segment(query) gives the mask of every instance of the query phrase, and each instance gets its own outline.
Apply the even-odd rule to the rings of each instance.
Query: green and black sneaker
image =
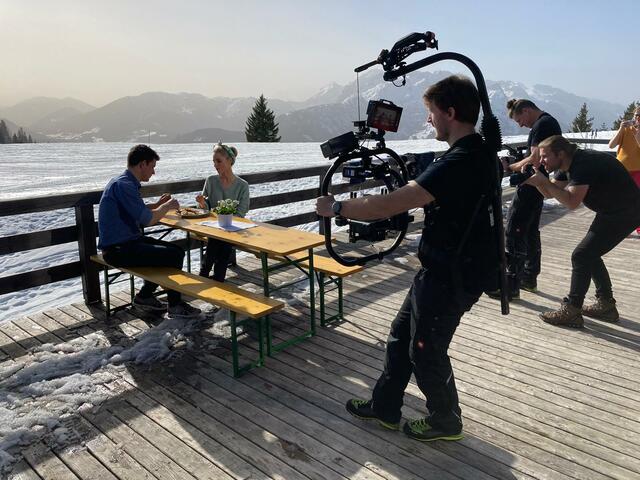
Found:
[[[534,280],[526,279],[522,279],[520,283],[520,288],[531,293],[538,293],[537,282],[534,278]]]
[[[445,431],[434,428],[429,423],[427,418],[422,418],[420,419],[407,421],[403,426],[403,430],[406,435],[412,438],[420,441],[427,442],[438,440],[456,441],[463,439],[463,434],[461,428],[456,431]]]
[[[391,422],[381,419],[372,407],[372,400],[351,399],[346,402],[346,410],[355,417],[362,420],[375,420],[381,426],[390,430],[399,430],[400,422]]]

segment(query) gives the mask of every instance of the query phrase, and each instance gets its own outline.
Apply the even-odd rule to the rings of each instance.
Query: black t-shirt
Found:
[[[546,112],[543,112],[533,124],[529,133],[527,142],[528,152],[529,156],[531,153],[531,147],[537,147],[539,143],[553,135],[561,135],[562,133],[561,127],[555,118]],[[527,195],[538,200],[540,202],[542,202],[543,197],[536,188],[530,185],[520,184],[517,189],[520,195]]]
[[[554,135],[561,135],[562,131],[560,126],[556,119],[546,112],[543,112],[534,123],[530,130],[527,142],[527,146],[529,150],[529,155],[531,152],[531,147],[538,146],[539,143],[548,138]]]
[[[573,159],[568,171],[555,177],[559,180],[568,181],[568,185],[590,185],[583,202],[586,207],[598,213],[609,214],[622,214],[627,213],[638,216],[640,212],[640,190],[623,165],[611,155],[601,152],[577,149],[574,154]]]
[[[435,197],[435,201],[425,207],[425,222],[418,256],[424,266],[449,275],[453,265],[460,265],[464,283],[468,287],[484,281],[482,272],[495,271],[497,259],[497,251],[489,214],[492,192],[492,169],[495,165],[479,133],[460,138],[448,151],[428,166],[415,180],[422,187]],[[468,236],[462,247],[461,243],[468,229]]]

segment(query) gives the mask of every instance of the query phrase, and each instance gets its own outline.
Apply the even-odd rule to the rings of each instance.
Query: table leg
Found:
[[[261,264],[262,268],[263,288],[263,292],[264,296],[269,297],[270,295],[269,279],[269,275],[268,254],[265,252],[260,252]],[[266,350],[267,356],[272,356],[272,333],[270,317],[268,314],[264,318],[266,334]]]
[[[311,336],[315,335],[316,331],[315,316],[315,287],[314,289],[315,281],[314,277],[313,256],[313,248],[308,249],[309,276],[310,303],[310,328]]]

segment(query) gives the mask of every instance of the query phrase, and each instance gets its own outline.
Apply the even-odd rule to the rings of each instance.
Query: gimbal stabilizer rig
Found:
[[[438,49],[438,43],[433,32],[412,33],[396,42],[390,50],[383,49],[377,59],[355,69],[356,74],[376,65],[381,64],[384,71],[383,80],[394,82],[402,76],[401,87],[406,83],[405,76],[414,71],[441,61],[450,60],[460,62],[472,72],[479,93],[483,116],[481,124],[481,131],[484,141],[494,160],[491,175],[493,180],[493,189],[489,210],[497,252],[502,313],[507,315],[509,311],[502,213],[500,170],[498,156],[502,144],[499,122],[492,112],[484,78],[478,66],[466,56],[452,52],[442,52],[408,64],[404,60],[414,53],[431,48]],[[328,195],[333,175],[339,167],[348,162],[357,167],[358,174],[364,178],[368,176],[382,180],[391,191],[394,186],[401,186],[407,183],[407,170],[400,156],[384,145],[384,131],[390,129],[375,121],[376,116],[369,113],[367,122],[355,122],[359,132],[342,135],[322,145],[323,153],[330,158],[338,156],[326,174],[321,185],[321,195]],[[398,235],[389,249],[371,255],[360,257],[350,257],[339,255],[332,247],[331,218],[323,218],[326,249],[337,262],[346,265],[361,265],[373,259],[381,259],[399,246],[406,232],[408,214],[404,213],[405,222],[398,229]],[[363,146],[357,141],[362,139],[377,140],[376,148],[370,149]],[[387,163],[389,159],[393,159],[401,173],[381,165]],[[369,127],[379,128],[377,132],[371,131]],[[386,155],[387,159],[380,159],[380,155]],[[399,121],[399,115],[394,127]]]

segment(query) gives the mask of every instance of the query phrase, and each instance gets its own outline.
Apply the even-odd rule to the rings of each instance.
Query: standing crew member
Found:
[[[541,269],[541,244],[539,227],[543,204],[543,197],[533,186],[522,184],[517,187],[508,212],[505,233],[505,241],[510,299],[519,298],[520,288],[532,292],[537,292],[537,278]],[[531,128],[527,142],[528,156],[519,162],[510,165],[503,160],[503,166],[506,172],[519,172],[527,165],[540,166],[538,147],[539,143],[550,136],[561,134],[561,127],[554,117],[538,108],[532,101],[526,99],[512,100],[507,103],[508,115],[521,127]],[[500,298],[500,291],[487,293],[493,298]]]
[[[337,215],[356,220],[369,220],[393,216],[413,208],[425,207],[425,223],[418,253],[422,266],[415,277],[402,306],[391,326],[387,343],[384,369],[373,391],[371,399],[350,399],[346,405],[347,411],[358,418],[372,420],[389,429],[399,429],[404,392],[413,372],[419,388],[425,394],[428,416],[406,422],[402,430],[410,437],[422,441],[462,439],[462,419],[454,377],[448,353],[448,347],[463,314],[475,304],[496,270],[497,258],[489,212],[494,187],[492,177],[495,166],[481,136],[475,132],[480,106],[478,91],[469,79],[452,75],[433,85],[425,92],[423,99],[429,112],[428,121],[435,129],[437,139],[448,143],[450,147],[446,153],[432,163],[413,181],[387,195],[373,195],[345,201],[335,201],[332,195],[317,199],[317,214],[327,217]]]

